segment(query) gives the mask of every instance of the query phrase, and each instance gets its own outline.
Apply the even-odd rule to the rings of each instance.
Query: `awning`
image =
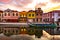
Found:
[[[39,28],[56,28],[58,26],[55,24],[31,24],[28,26],[32,27]]]

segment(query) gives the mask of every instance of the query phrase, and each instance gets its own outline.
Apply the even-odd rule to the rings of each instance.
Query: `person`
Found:
[[[59,26],[59,22],[57,22],[58,27]]]

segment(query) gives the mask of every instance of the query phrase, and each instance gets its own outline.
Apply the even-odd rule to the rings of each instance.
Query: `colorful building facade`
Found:
[[[43,18],[43,22],[55,22],[59,21],[60,23],[60,10],[56,10],[46,13],[44,13],[42,17]]]
[[[42,12],[41,8],[37,8],[35,11],[36,15],[35,22],[39,23],[42,22],[42,18],[43,10]]]
[[[8,9],[3,11],[0,10],[0,23],[1,21],[6,22],[34,22],[32,23],[36,22],[34,23],[47,22],[53,22],[57,21],[60,22],[60,10],[56,10],[46,13],[42,13],[44,12],[40,9],[42,8],[38,8],[35,10],[29,10],[28,12],[24,11],[20,12],[13,10]]]
[[[1,18],[0,19],[2,19],[5,23],[5,21],[8,22],[18,22],[23,23],[28,22],[35,23],[48,22],[60,21],[60,11],[54,11],[46,13],[42,13],[44,12],[40,9],[42,8],[39,8],[34,11],[34,10],[27,11],[29,12],[24,11],[20,12],[8,9],[4,11],[3,10],[3,14],[1,11]],[[10,34],[8,33],[21,34],[23,33],[24,35],[27,31],[28,30],[32,30],[28,28],[28,27],[30,26],[26,26],[27,28],[23,28],[25,27],[25,25],[20,26],[22,25],[19,26],[21,27],[16,26],[18,27],[13,26],[12,28],[11,26],[9,27],[7,26],[3,28],[2,26],[0,29],[1,29],[0,33],[2,30],[4,34],[6,33]],[[33,29],[33,28],[32,27],[32,29]],[[40,32],[40,31],[39,30],[39,32]]]
[[[8,22],[17,22],[18,21],[19,13],[18,11],[13,11],[15,10],[6,9],[8,10],[3,11],[3,18],[2,16],[3,22],[7,21]]]
[[[35,16],[35,11],[31,10],[27,12],[27,16],[28,22],[35,22],[36,14]]]
[[[53,21],[52,17],[52,13],[44,13],[42,17],[43,22],[52,22]]]
[[[19,22],[27,22],[27,12],[25,11],[21,11],[23,12],[19,12],[19,16],[20,14],[19,18]]]

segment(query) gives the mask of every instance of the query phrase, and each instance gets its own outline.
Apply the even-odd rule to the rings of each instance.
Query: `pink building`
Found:
[[[42,17],[42,20],[45,22],[51,22],[52,20],[52,13],[44,13]]]
[[[42,17],[43,22],[53,22],[60,21],[60,10],[56,10],[46,13],[44,13]]]
[[[8,10],[3,11],[3,18],[2,18],[5,23],[5,21],[10,22],[17,22],[18,21],[19,13],[18,11],[13,11],[15,10],[6,9]]]

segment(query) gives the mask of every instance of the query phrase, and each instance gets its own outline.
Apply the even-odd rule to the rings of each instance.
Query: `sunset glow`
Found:
[[[36,8],[41,7],[44,12],[48,12],[54,10],[60,10],[60,1],[58,0],[0,0],[0,8],[1,10],[5,10],[5,9],[9,8],[13,10],[23,11],[23,10],[27,11],[30,10],[34,10]]]

